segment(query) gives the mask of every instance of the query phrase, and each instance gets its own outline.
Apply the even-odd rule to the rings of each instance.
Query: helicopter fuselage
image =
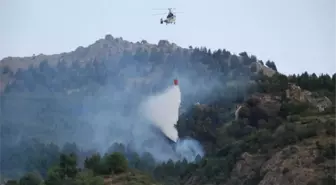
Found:
[[[164,19],[166,20],[161,19],[161,24],[165,23],[168,24],[175,24],[176,22],[176,17],[174,14],[174,16]]]

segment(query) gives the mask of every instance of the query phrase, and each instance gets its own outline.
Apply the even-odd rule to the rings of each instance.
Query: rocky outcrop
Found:
[[[267,76],[270,77],[277,73],[277,72],[270,68],[265,66],[258,62],[255,62],[252,66],[251,64],[251,68],[253,65],[256,69],[256,73],[263,72],[261,73]]]
[[[275,116],[280,112],[282,98],[279,96],[261,93],[256,93],[241,104],[236,106],[235,116],[236,120],[240,118],[248,118],[252,116],[252,112],[251,112],[253,108],[257,108],[259,110],[256,112],[264,112],[266,117]],[[286,98],[292,102],[297,102],[306,103],[310,105],[315,108],[318,112],[322,112],[332,106],[331,100],[325,96],[320,96],[315,93],[306,90],[302,90],[299,86],[295,85],[296,84],[289,83],[288,88],[286,91]]]
[[[238,161],[232,171],[230,175],[231,177],[227,182],[226,184],[251,184],[251,182],[259,181],[260,175],[259,171],[262,165],[265,161],[265,156],[256,155],[252,155],[246,152],[241,155],[241,160]]]
[[[314,106],[319,112],[321,112],[328,108],[332,106],[332,103],[330,99],[324,96],[317,96],[313,93],[309,91],[301,89],[300,87],[294,84],[290,83],[289,86],[289,87],[286,91],[286,98],[295,101],[304,102],[309,103],[309,104]]]
[[[332,142],[332,140],[323,138],[317,139],[311,139],[302,144],[289,146],[281,150],[271,157],[268,161],[263,164],[261,168],[260,173],[263,177],[259,184],[260,185],[306,185],[310,183],[318,184],[322,178],[328,175],[333,175],[331,174],[326,174],[325,168],[333,168],[333,170],[327,170],[329,173],[335,170],[335,165],[334,160],[327,160],[321,163],[317,163],[316,160],[319,155],[319,152],[315,144],[317,142],[323,142],[327,141]]]
[[[322,137],[318,138],[312,138],[297,145],[288,146],[268,157],[263,155],[251,154],[245,152],[241,155],[241,159],[235,165],[230,175],[230,179],[223,184],[224,185],[242,184],[269,185],[294,185],[321,184],[323,178],[330,176],[334,176],[335,168],[335,160],[326,160],[321,162],[317,162],[317,158],[320,156],[316,143],[321,143],[321,145],[327,145],[333,142],[333,138],[325,138]]]

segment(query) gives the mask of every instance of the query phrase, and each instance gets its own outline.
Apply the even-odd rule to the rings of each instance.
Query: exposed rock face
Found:
[[[252,155],[246,152],[244,153],[243,153],[241,157],[242,159],[237,162],[230,175],[233,178],[230,178],[226,184],[249,184],[253,181],[259,179],[259,170],[261,166],[265,160],[265,156]]]
[[[286,91],[286,97],[289,99],[296,101],[302,102],[306,102],[312,105],[317,108],[318,111],[321,112],[328,108],[332,106],[332,102],[328,98],[324,96],[322,97],[314,96],[312,92],[306,90],[302,90],[299,86],[290,83],[289,86],[289,87]]]
[[[281,96],[275,96],[268,94],[256,93],[241,105],[237,105],[236,108],[235,115],[236,119],[241,118],[248,118],[252,116],[251,113],[252,108],[257,108],[262,111],[266,113],[267,117],[270,116],[275,116],[279,113],[281,105]],[[306,90],[302,90],[299,86],[289,83],[289,87],[286,91],[286,98],[290,100],[290,101],[307,103],[315,107],[317,111],[321,112],[328,108],[332,106],[331,100],[325,96],[318,96],[311,92]]]
[[[321,138],[310,139],[297,145],[291,145],[277,152],[268,160],[266,156],[258,155],[253,155],[245,152],[241,156],[242,159],[237,162],[230,175],[230,179],[222,185],[246,184],[271,185],[295,185],[320,184],[322,178],[324,178],[329,175],[334,176],[333,172],[335,172],[335,160],[327,160],[317,164],[316,159],[319,155],[319,151],[314,143],[319,142],[326,144],[331,143],[333,138]],[[328,170],[330,174],[326,173]]]
[[[259,73],[257,72],[261,72],[265,75],[269,77],[270,77],[277,73],[277,72],[272,69],[267,67],[263,65],[258,62],[254,62],[256,63],[254,64],[256,68],[256,72]]]
[[[293,185],[291,184],[300,185],[306,185],[313,182],[319,182],[324,177],[331,174],[326,174],[325,171],[326,168],[334,168],[330,171],[335,171],[335,166],[334,161],[327,161],[317,164],[315,160],[319,155],[315,143],[317,141],[324,142],[322,141],[326,139],[318,138],[320,139],[312,139],[303,143],[296,145],[289,146],[278,152],[274,155],[266,162],[262,166],[260,172],[263,178],[258,185]],[[330,139],[329,142],[333,142]]]
[[[304,95],[302,92],[301,88],[300,87],[290,83],[289,86],[289,87],[286,91],[286,98],[295,100],[299,101],[303,101],[305,100]]]

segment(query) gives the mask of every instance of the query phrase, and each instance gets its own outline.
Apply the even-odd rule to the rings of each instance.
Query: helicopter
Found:
[[[166,25],[171,24],[176,24],[176,13],[178,12],[174,12],[173,14],[173,8],[168,8],[168,16],[167,14],[166,18],[161,18],[160,20],[160,24],[161,24],[165,23]],[[164,15],[162,14],[153,14],[156,15]],[[166,14],[165,12],[164,14]]]

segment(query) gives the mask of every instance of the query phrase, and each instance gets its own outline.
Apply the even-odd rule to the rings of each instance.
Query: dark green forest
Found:
[[[147,49],[139,48],[132,52],[126,50],[118,57],[96,58],[86,63],[81,63],[80,59],[86,53],[75,52],[76,58],[69,62],[60,57],[56,66],[50,65],[48,60],[39,61],[39,65],[14,71],[8,67],[2,69],[1,73],[13,79],[6,87],[1,97],[1,178],[8,184],[33,185],[88,184],[92,185],[107,184],[108,176],[119,177],[128,173],[126,180],[128,184],[198,184],[236,184],[257,185],[265,177],[260,164],[249,170],[255,172],[251,176],[241,178],[235,174],[237,164],[247,153],[259,157],[257,161],[265,162],[278,152],[289,146],[298,145],[306,139],[319,138],[335,138],[335,73],[331,76],[327,74],[316,75],[307,73],[286,76],[277,72],[276,64],[271,61],[264,62],[245,52],[235,55],[224,49],[212,51],[204,47],[191,49],[174,48],[161,43],[154,47]],[[181,114],[176,126],[180,138],[190,137],[200,142],[205,151],[205,156],[196,156],[194,161],[167,159],[163,163],[159,148],[155,148],[155,152],[146,151],[150,137],[155,146],[170,146],[164,141],[164,136],[147,131],[148,135],[130,135],[127,129],[133,127],[134,122],[142,122],[135,116],[139,103],[148,96],[164,90],[177,76],[180,80],[182,96]],[[315,106],[308,102],[295,101],[285,94],[291,83],[295,84],[305,90],[312,92],[315,97],[327,97],[333,103],[322,111],[317,111]],[[315,162],[326,163],[335,158],[335,143],[328,144],[314,143],[319,152]],[[334,183],[334,166],[325,175],[309,183]],[[268,95],[275,98],[279,108],[265,107],[263,98],[255,98],[255,95]],[[108,121],[96,115],[102,111],[112,115]],[[245,105],[239,113],[239,119],[235,119],[236,105]],[[275,75],[267,75],[263,72],[264,68],[275,70]],[[141,151],[136,141],[141,142]],[[109,133],[102,132],[109,129]]]

